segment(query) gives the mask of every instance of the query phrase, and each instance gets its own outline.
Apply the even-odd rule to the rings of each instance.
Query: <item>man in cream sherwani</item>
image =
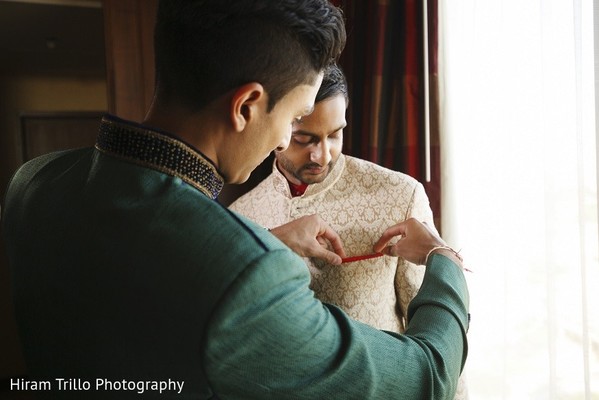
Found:
[[[434,229],[433,215],[423,185],[408,175],[387,169],[370,162],[342,154],[343,130],[346,125],[345,114],[348,102],[346,79],[341,70],[335,66],[326,71],[317,96],[314,111],[297,123],[288,149],[283,152],[276,152],[272,173],[255,188],[235,201],[230,208],[246,216],[265,227],[276,231],[276,227],[306,215],[319,214],[341,237],[346,254],[350,257],[372,253],[372,248],[387,227],[412,217],[425,222]],[[321,301],[337,305],[354,318],[377,328],[401,333],[405,331],[408,305],[420,288],[425,268],[410,263],[401,258],[384,256],[333,265],[315,259],[305,259],[312,276],[311,287]],[[467,392],[462,376],[455,399],[467,399]]]

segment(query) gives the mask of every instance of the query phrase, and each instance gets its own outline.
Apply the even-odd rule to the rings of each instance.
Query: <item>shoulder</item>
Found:
[[[369,161],[354,157],[345,155],[346,171],[346,176],[348,175],[356,177],[359,176],[367,176],[370,181],[378,181],[383,184],[392,184],[413,187],[419,185],[419,182],[414,178],[404,173],[390,169]]]
[[[285,246],[264,227],[216,202],[199,193],[192,196],[183,196],[173,193],[173,197],[169,207],[172,212],[172,220],[180,221],[176,227],[183,234],[179,237],[187,238],[197,244],[202,253],[213,251],[219,253],[210,256],[221,263],[238,265],[247,264],[273,250],[288,250]],[[292,255],[291,250],[288,255]]]
[[[229,205],[229,209],[239,212],[243,212],[253,205],[259,207],[264,206],[264,198],[269,196],[277,192],[275,188],[274,178],[274,173],[270,173],[267,177],[246,193],[237,198],[234,202]]]
[[[80,148],[82,149],[67,150],[49,153],[39,156],[28,161],[23,164],[14,175],[12,181],[28,179],[35,176],[39,172],[44,171],[51,172],[50,167],[58,173],[60,172],[58,170],[61,166],[70,167],[73,161],[83,157],[90,156],[93,152],[93,148]]]
[[[24,163],[14,174],[11,178],[7,187],[5,202],[9,203],[13,199],[20,203],[23,201],[24,193],[37,192],[43,192],[45,188],[55,189],[55,178],[64,175],[65,172],[69,171],[74,163],[83,162],[89,162],[94,149],[90,148],[81,148],[83,149],[68,150],[50,153],[35,158]]]

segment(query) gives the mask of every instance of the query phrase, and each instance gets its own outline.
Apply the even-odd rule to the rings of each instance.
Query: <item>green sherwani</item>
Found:
[[[341,309],[317,301],[309,289],[310,275],[303,261],[267,231],[222,206],[215,200],[224,182],[210,161],[171,135],[107,116],[102,123],[96,147],[49,154],[27,163],[12,177],[1,219],[11,266],[12,285],[17,319],[31,380],[71,378],[90,381],[91,391],[54,390],[53,398],[140,398],[136,390],[94,390],[95,379],[138,381],[184,381],[181,393],[171,390],[161,393],[147,389],[141,398],[212,399],[451,399],[467,354],[468,298],[464,274],[449,259],[437,254],[430,258],[422,287],[409,308],[410,323],[405,335],[382,332],[348,318]]]

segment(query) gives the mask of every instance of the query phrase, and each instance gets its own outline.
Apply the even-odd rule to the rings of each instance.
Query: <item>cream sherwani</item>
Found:
[[[422,185],[415,179],[405,174],[385,168],[370,162],[342,154],[326,179],[321,183],[309,185],[303,196],[292,197],[287,179],[274,165],[272,173],[255,188],[235,201],[230,208],[268,228],[272,228],[306,215],[317,214],[340,235],[347,257],[371,253],[373,245],[388,227],[412,217],[427,223],[430,227],[434,227],[433,217],[428,198]],[[400,258],[384,256],[335,266],[311,259],[306,260],[312,276],[311,287],[321,301],[337,305],[348,313],[351,317],[380,329],[403,333],[406,327],[407,306],[419,290],[424,274],[424,267],[415,265]],[[464,382],[460,378],[456,399],[467,399]]]
[[[373,244],[378,240],[385,229],[412,216],[434,227],[432,213],[423,186],[414,179],[406,175],[357,158],[341,155],[332,171],[322,183],[309,185],[303,196],[292,197],[286,177],[275,166],[272,173],[254,189],[232,204],[231,208],[268,228],[276,227],[305,215],[318,214],[340,235],[347,255],[351,256],[371,253]],[[342,307],[350,316],[380,329],[403,332],[408,304],[418,291],[424,274],[424,268],[394,257],[387,256],[335,266],[312,260],[307,260],[312,276],[312,288],[319,299]]]

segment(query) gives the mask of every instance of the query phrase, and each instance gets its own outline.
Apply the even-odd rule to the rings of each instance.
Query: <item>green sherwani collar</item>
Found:
[[[214,164],[200,152],[169,133],[120,119],[111,115],[106,115],[102,120],[95,148],[109,155],[175,176],[199,190],[212,199],[216,199],[223,187],[225,181]]]

